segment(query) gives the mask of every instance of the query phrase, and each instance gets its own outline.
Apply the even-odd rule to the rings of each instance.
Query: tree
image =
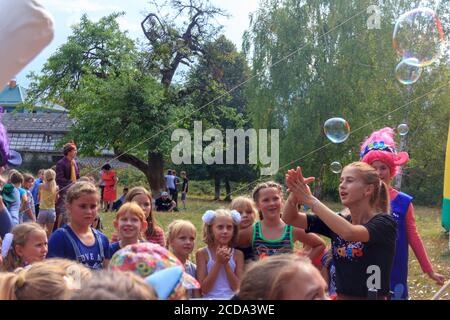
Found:
[[[242,88],[235,88],[247,80],[250,72],[244,54],[238,52],[234,44],[222,35],[217,40],[206,43],[204,51],[207,59],[203,57],[199,59],[199,63],[191,71],[188,75],[185,90],[190,92],[189,101],[196,109],[202,108],[200,112],[193,115],[192,120],[202,120],[204,129],[213,128],[220,130],[225,137],[226,129],[239,128],[248,129],[250,125],[246,108],[247,102]],[[215,200],[220,199],[220,186],[222,180],[225,184],[226,194],[225,200],[231,200],[231,182],[240,182],[256,179],[256,168],[248,164],[224,164],[204,165],[191,165],[186,167],[190,172],[197,171],[194,177],[198,179],[214,179],[215,191]],[[246,150],[246,163],[248,163],[248,144]],[[223,159],[226,159],[226,149],[223,148]],[[235,155],[237,147],[237,141],[235,141]],[[204,148],[208,144],[204,143]]]
[[[446,126],[442,125],[438,113],[448,118],[448,96],[441,90],[431,95],[425,94],[446,84],[444,64],[435,65],[424,73],[421,80],[415,84],[411,93],[395,79],[394,69],[400,59],[392,48],[392,32],[396,17],[412,8],[412,4],[407,1],[384,1],[381,6],[381,29],[368,29],[366,8],[373,3],[369,1],[328,1],[264,0],[251,19],[250,29],[245,33],[244,48],[252,64],[252,78],[247,89],[250,114],[255,127],[275,127],[280,129],[280,164],[283,171],[300,164],[308,174],[324,173],[318,177],[323,194],[336,198],[338,177],[329,170],[322,170],[323,165],[328,166],[333,160],[345,164],[359,159],[359,144],[370,132],[385,126],[395,127],[407,118],[411,129],[408,146],[414,158],[410,165],[428,166],[432,172],[425,181],[406,179],[405,189],[420,190],[418,183],[428,184],[429,199],[439,199],[442,185],[436,184],[442,174],[443,163],[415,150],[416,146],[427,145],[427,149],[442,155],[443,142],[439,140],[430,145],[428,138],[445,135]],[[323,124],[327,119],[338,115],[348,120],[354,131],[346,142],[338,145],[329,142],[323,133]],[[449,25],[449,7],[442,4],[440,13],[444,28]]]
[[[157,192],[166,185],[163,174],[164,162],[170,149],[170,135],[167,131],[190,106],[182,104],[182,97],[188,94],[180,91],[180,86],[171,83],[180,65],[194,63],[194,58],[202,55],[205,39],[210,40],[218,29],[212,25],[208,21],[221,11],[200,1],[171,1],[177,17],[172,19],[151,12],[142,23],[143,30],[149,42],[144,48],[138,48],[125,32],[120,31],[116,19],[124,13],[115,13],[101,19],[96,23],[91,21],[84,14],[79,24],[73,27],[73,33],[65,44],[52,55],[42,69],[42,75],[32,74],[29,103],[33,104],[37,99],[60,103],[69,109],[75,124],[71,135],[80,146],[79,150],[84,154],[94,154],[109,148],[119,160],[131,164],[145,174],[152,190]],[[186,22],[181,26],[176,26],[175,21],[181,21],[183,15]],[[154,6],[155,13],[160,9]]]

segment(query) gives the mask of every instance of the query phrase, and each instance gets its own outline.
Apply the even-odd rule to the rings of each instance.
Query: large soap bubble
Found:
[[[416,58],[417,62],[416,66],[423,67],[431,64],[437,60],[441,53],[445,37],[442,24],[434,10],[427,8],[416,8],[401,15],[395,25],[393,36],[393,47],[402,58]]]

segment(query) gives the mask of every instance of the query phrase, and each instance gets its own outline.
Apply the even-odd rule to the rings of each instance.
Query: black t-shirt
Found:
[[[183,178],[182,188],[181,190],[182,192],[186,192],[187,194],[188,190],[188,178]]]
[[[378,214],[362,226],[366,227],[369,233],[369,242],[362,242],[346,241],[330,229],[318,216],[311,214],[307,214],[307,225],[306,232],[314,232],[329,237],[332,243],[332,249],[336,272],[336,290],[338,294],[342,294],[366,298],[368,297],[368,288],[377,283],[374,279],[379,274],[381,288],[378,289],[378,295],[388,295],[390,290],[390,276],[394,257],[397,232],[396,220],[391,216],[384,214]],[[351,216],[345,217],[351,223]]]
[[[155,200],[156,211],[168,211],[172,204],[172,200],[170,198],[166,198],[165,200],[161,197]]]

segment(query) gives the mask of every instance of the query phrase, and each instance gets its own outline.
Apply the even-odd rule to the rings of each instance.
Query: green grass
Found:
[[[415,212],[416,225],[430,259],[436,272],[443,274],[448,279],[450,279],[450,255],[448,234],[445,235],[441,226],[441,212],[439,208],[416,207]],[[156,212],[156,219],[165,231],[169,223],[176,219],[184,219],[189,220],[197,227],[197,235],[193,258],[196,250],[204,246],[202,239],[202,225],[201,216],[206,210],[229,206],[228,202],[194,198],[190,197],[187,201],[187,210],[185,211],[166,213]],[[417,260],[410,248],[409,271],[409,287],[411,299],[429,299],[441,288],[433,282],[427,275],[423,273]],[[113,230],[112,221],[116,213],[106,213],[102,212],[100,215],[102,219],[105,234],[110,237]],[[326,203],[334,210],[339,210],[341,205],[334,203]],[[450,300],[448,289],[440,298]]]

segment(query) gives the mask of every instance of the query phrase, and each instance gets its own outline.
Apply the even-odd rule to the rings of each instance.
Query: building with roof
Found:
[[[52,113],[3,113],[1,120],[7,130],[10,141],[10,148],[18,152],[22,155],[24,167],[34,172],[41,168],[48,168],[54,165],[63,155],[60,145],[65,142],[64,137],[69,131],[74,122],[69,118],[68,113],[57,112]],[[129,166],[117,160],[111,160],[114,155],[112,151],[104,150],[101,156],[93,157],[81,157],[77,159],[79,166],[100,167],[108,161],[114,168],[123,168]]]
[[[59,146],[65,142],[65,137],[69,132],[73,122],[69,117],[68,111],[64,108],[58,105],[44,106],[38,103],[32,110],[28,110],[21,105],[25,100],[27,95],[27,91],[24,87],[20,86],[12,79],[0,94],[1,121],[7,130],[10,141],[10,148],[20,153],[23,160],[22,168],[23,167],[34,172],[41,168],[48,168],[56,164],[57,161],[63,157],[62,150]],[[121,168],[129,166],[117,160],[112,160],[114,153],[109,150],[102,150],[101,156],[91,157],[81,157],[77,158],[77,163],[81,166],[100,167],[108,161],[114,168]]]
[[[55,104],[43,104],[38,101],[32,110],[23,107],[22,105],[25,101],[27,97],[27,89],[17,84],[15,80],[11,80],[3,89],[0,93],[0,111],[3,113],[15,112],[26,113],[59,113],[68,112],[65,108],[59,105]]]

